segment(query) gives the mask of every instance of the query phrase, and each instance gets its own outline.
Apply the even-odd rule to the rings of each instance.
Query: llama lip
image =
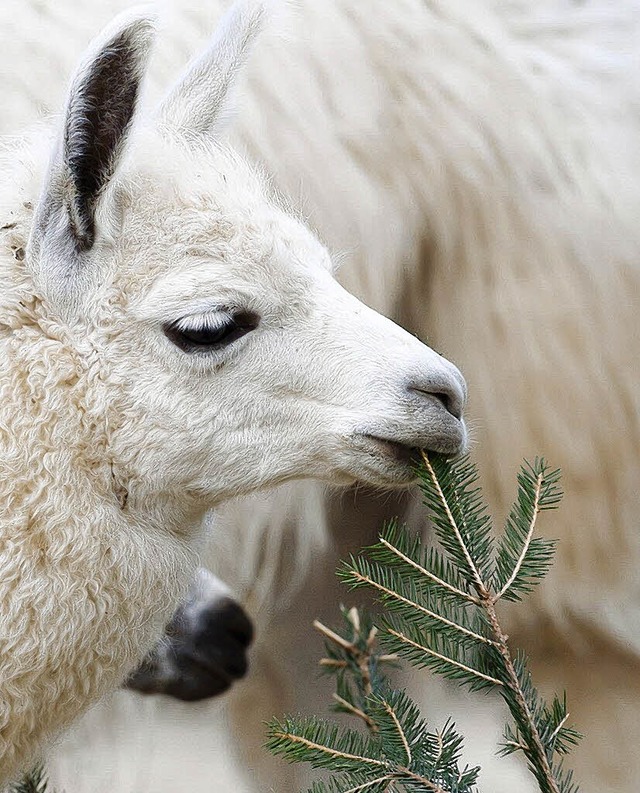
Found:
[[[369,434],[363,434],[362,437],[373,444],[376,449],[381,452],[387,457],[392,457],[393,459],[406,465],[412,465],[419,460],[420,450],[416,447],[407,445],[397,441]]]

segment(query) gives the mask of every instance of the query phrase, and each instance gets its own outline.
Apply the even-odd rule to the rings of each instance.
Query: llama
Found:
[[[13,149],[4,159],[0,210],[2,241],[0,261],[0,456],[1,556],[0,783],[10,780],[42,747],[127,675],[151,647],[194,576],[206,512],[230,498],[307,476],[345,484],[361,481],[384,487],[405,486],[413,480],[412,449],[419,446],[454,455],[466,446],[464,379],[455,367],[404,330],[359,302],[334,281],[330,255],[309,230],[284,208],[263,177],[218,138],[228,96],[267,10],[263,2],[240,0],[222,22],[211,46],[189,67],[155,113],[137,117],[136,107],[153,34],[153,20],[143,12],[125,12],[91,45],[72,81],[61,123],[51,136],[39,131],[28,147]]]
[[[261,41],[249,66],[246,97],[232,131],[249,155],[269,171],[280,190],[294,198],[332,249],[345,252],[339,278],[349,290],[435,344],[461,365],[471,386],[476,452],[493,512],[503,515],[512,496],[512,474],[522,457],[542,453],[564,469],[564,506],[546,529],[561,540],[558,560],[534,607],[512,612],[512,636],[527,645],[544,690],[568,688],[572,718],[587,736],[575,755],[579,778],[614,793],[634,793],[637,775],[638,648],[639,464],[638,312],[640,125],[637,113],[640,78],[637,50],[640,21],[636,0],[584,3],[475,0],[368,0],[299,0],[278,43]],[[192,707],[120,692],[87,719],[50,762],[61,783],[75,793],[130,790],[177,791],[207,785],[215,791],[293,790],[305,783],[292,770],[261,758],[262,720],[277,712],[324,708],[329,694],[309,685],[322,644],[308,640],[311,618],[332,619],[343,593],[333,582],[334,557],[367,542],[384,515],[412,511],[412,504],[381,501],[367,495],[329,497],[309,483],[295,483],[218,510],[206,558],[235,587],[259,622],[253,674],[224,704]],[[128,4],[128,0],[63,0],[50,5],[10,0],[3,6],[1,125],[10,133],[42,109],[55,109],[64,76],[94,27]],[[164,40],[151,67],[153,93],[204,36],[227,0],[198,5],[172,0]],[[423,683],[428,714],[433,721],[456,705],[459,726],[475,737],[463,715],[477,710],[476,744],[482,739],[493,753],[501,722],[476,700],[459,702]],[[498,762],[495,774],[472,745],[468,760],[485,765],[484,788],[497,793],[528,792],[526,777]]]

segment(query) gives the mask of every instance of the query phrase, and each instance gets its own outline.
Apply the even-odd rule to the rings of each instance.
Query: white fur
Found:
[[[587,736],[573,763],[585,785],[619,793],[634,793],[638,774],[639,639],[639,449],[638,410],[640,212],[639,11],[636,0],[616,2],[423,0],[400,1],[302,0],[283,41],[260,43],[258,58],[249,64],[246,102],[235,129],[246,150],[267,167],[281,190],[294,197],[333,249],[345,252],[340,278],[351,291],[412,327],[461,364],[469,381],[476,450],[493,512],[503,516],[513,493],[513,475],[522,457],[541,453],[563,468],[566,497],[560,513],[546,516],[545,531],[561,539],[557,565],[532,606],[511,613],[514,640],[527,644],[544,690],[568,688],[572,717]],[[262,618],[252,681],[237,690],[222,717],[220,704],[196,709],[119,694],[115,705],[95,712],[56,760],[59,777],[71,791],[178,790],[205,784],[220,791],[291,790],[304,784],[292,769],[268,761],[258,748],[263,738],[262,721],[274,712],[313,708],[328,700],[328,688],[311,701],[309,682],[322,644],[307,640],[311,617],[330,618],[344,592],[333,585],[333,558],[362,544],[379,525],[382,514],[397,512],[400,505],[347,496],[325,501],[316,487],[291,485],[225,509],[218,519],[215,559],[224,578],[245,582],[246,597]],[[3,60],[11,77],[3,82],[0,120],[10,132],[42,107],[57,108],[64,78],[91,32],[127,0],[105,0],[88,9],[78,0],[64,0],[43,15],[37,2],[16,4],[3,29]],[[176,0],[152,69],[156,94],[175,76],[175,65],[191,55],[226,2],[197,6]],[[483,782],[494,793],[527,790],[526,776],[498,763]],[[312,571],[291,608],[279,610],[283,588],[291,603],[291,556]],[[482,709],[466,731],[499,738],[500,720]],[[451,706],[423,695],[434,721]],[[328,527],[335,527],[337,550],[326,551]],[[458,718],[473,712],[472,700],[463,699]],[[229,720],[235,720],[235,738],[228,746]],[[214,718],[226,720],[212,739]],[[484,759],[470,748],[470,763]],[[114,739],[125,728],[130,739]]]
[[[388,442],[455,452],[467,443],[461,414],[466,388],[457,369],[401,328],[360,303],[333,280],[330,255],[305,226],[283,209],[264,178],[215,136],[215,107],[209,124],[181,112],[179,124],[133,118],[132,124],[116,121],[119,109],[132,109],[131,98],[120,91],[122,81],[135,82],[143,69],[152,26],[144,15],[126,13],[94,42],[71,84],[63,120],[52,137],[40,131],[25,148],[11,147],[3,159],[0,198],[0,537],[0,618],[4,643],[0,665],[0,783],[34,760],[42,745],[122,680],[157,638],[192,577],[207,510],[232,497],[308,476],[346,484],[361,480],[380,486],[406,485],[414,475]],[[221,102],[253,37],[259,18],[242,3],[212,45],[214,52],[179,82],[166,107],[196,108],[210,100],[206,71],[211,69]],[[242,313],[251,331],[231,344],[196,350],[184,349],[168,329],[215,327]],[[97,173],[105,173],[97,191],[88,185]]]

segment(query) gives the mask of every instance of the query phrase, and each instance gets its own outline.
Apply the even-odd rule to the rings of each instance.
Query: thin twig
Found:
[[[525,751],[528,749],[528,746],[520,742],[512,741],[505,741],[504,744],[506,746],[511,746],[517,749],[519,749]]]
[[[340,696],[336,692],[332,696],[332,698],[352,714],[363,720],[369,729],[374,734],[378,732],[378,727],[371,717],[361,710]]]
[[[354,648],[353,643],[349,642],[317,620],[313,621],[313,627],[329,639],[347,651],[352,652]]]
[[[557,726],[551,735],[549,739],[549,743],[552,743],[556,738],[563,727],[569,718],[570,714],[568,712],[565,716]]]
[[[386,711],[391,718],[401,739],[406,756],[406,762],[408,766],[412,763],[412,755],[408,741],[401,724],[396,714],[388,703],[384,702],[384,707]]]
[[[391,782],[393,781],[392,777],[387,775],[374,779],[362,784],[344,791],[343,793],[359,793],[373,786],[387,781]]]
[[[334,668],[338,668],[342,669],[347,667],[348,665],[346,661],[336,659],[324,658],[319,661],[319,665],[322,666]]]
[[[400,767],[398,770],[398,776],[402,777],[401,775],[408,777],[412,780],[422,783],[427,789],[433,793],[450,793],[448,791],[432,781],[413,772],[409,769]]]
[[[311,741],[300,736],[287,733],[277,732],[273,734],[274,738],[285,740],[305,746],[310,749],[319,751],[330,756],[356,761],[384,768],[389,768],[388,763],[383,762],[372,758],[361,756],[339,751],[331,748]]]
[[[395,636],[402,641],[418,649],[422,650],[425,654],[430,655],[443,661],[451,664],[475,676],[502,687],[503,683],[500,680],[485,674],[474,668],[468,666],[460,662],[443,655],[410,639],[403,634],[387,627],[387,632]]]
[[[426,577],[430,579],[435,583],[445,588],[460,597],[476,605],[480,605],[480,600],[469,593],[463,591],[441,579],[430,571],[423,567],[407,556],[381,536],[380,543],[386,547],[402,560],[413,567]]]
[[[521,568],[533,537],[537,517],[539,513],[539,504],[543,479],[542,473],[537,476],[536,485],[533,514],[522,551],[519,557],[510,577],[498,593],[494,595],[492,599],[494,603],[501,599],[510,588]]]

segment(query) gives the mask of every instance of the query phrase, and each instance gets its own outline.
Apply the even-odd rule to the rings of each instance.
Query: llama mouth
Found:
[[[448,434],[435,435],[421,444],[409,444],[364,432],[359,435],[360,439],[366,443],[366,448],[368,453],[403,466],[413,471],[423,460],[423,452],[435,452],[451,458],[457,458],[466,452],[468,447],[467,433],[463,423],[459,421],[458,426],[459,431],[457,435],[452,433]]]
[[[371,443],[374,448],[385,456],[408,467],[412,467],[421,459],[420,450],[418,447],[407,445],[400,442],[369,434],[363,434],[362,437]]]

